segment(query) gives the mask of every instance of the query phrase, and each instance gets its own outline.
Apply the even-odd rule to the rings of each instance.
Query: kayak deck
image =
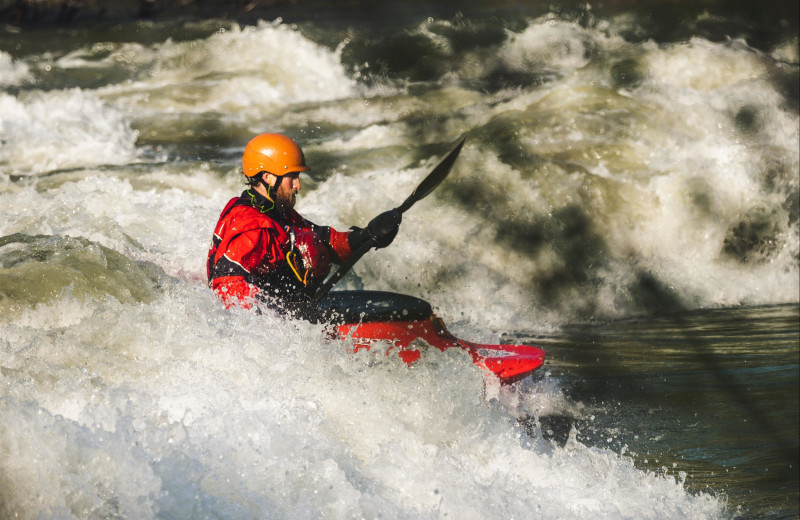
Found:
[[[338,337],[351,339],[356,351],[362,348],[369,349],[374,342],[386,342],[391,345],[390,352],[396,348],[401,359],[410,364],[422,357],[419,349],[412,345],[415,341],[420,340],[443,351],[452,348],[459,348],[468,352],[476,366],[498,378],[502,384],[511,384],[524,378],[543,365],[545,352],[538,347],[523,345],[480,344],[459,339],[449,333],[441,319],[435,316],[429,303],[411,296],[381,291],[336,291],[328,294],[318,305],[326,321],[335,325]]]

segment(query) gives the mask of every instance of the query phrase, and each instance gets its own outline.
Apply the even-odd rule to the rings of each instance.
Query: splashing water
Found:
[[[55,34],[52,49],[26,52],[0,47],[0,480],[0,516],[30,518],[365,517],[721,518],[733,510],[722,492],[689,490],[680,472],[650,471],[623,450],[592,444],[578,428],[556,443],[539,418],[561,414],[585,419],[595,411],[565,393],[559,380],[546,374],[513,388],[494,387],[462,353],[431,351],[412,368],[379,349],[349,353],[347,341],[326,340],[321,326],[224,308],[205,287],[204,261],[213,225],[225,202],[242,189],[238,164],[243,144],[257,131],[282,131],[299,139],[313,168],[304,184],[298,209],[312,220],[345,230],[402,201],[459,134],[468,141],[448,181],[406,215],[394,245],[366,256],[345,284],[408,293],[428,299],[459,336],[494,342],[502,332],[551,333],[570,323],[731,306],[798,302],[798,114],[784,83],[797,72],[797,49],[783,41],[768,53],[735,38],[717,42],[699,35],[666,44],[628,35],[635,22],[623,15],[585,23],[551,13],[494,24],[460,19],[399,20],[386,32],[261,21],[246,25],[217,20],[170,25],[167,38],[151,24],[135,23],[115,33]],[[23,30],[20,49],[32,46]]]

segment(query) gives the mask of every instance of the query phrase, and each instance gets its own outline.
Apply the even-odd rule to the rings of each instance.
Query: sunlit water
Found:
[[[588,518],[667,518],[796,517],[798,513],[798,138],[796,33],[756,49],[744,39],[713,39],[701,31],[666,42],[647,36],[653,26],[624,11],[602,16],[579,10],[556,14],[511,9],[501,17],[428,14],[418,5],[403,17],[360,25],[330,11],[236,22],[220,20],[102,23],[63,28],[3,26],[0,44],[0,517],[43,518],[376,518]],[[284,131],[302,143],[313,169],[304,181],[299,208],[310,219],[345,229],[400,203],[460,134],[468,140],[449,179],[406,214],[394,245],[366,256],[342,285],[403,292],[428,299],[457,335],[479,341],[530,341],[547,349],[548,363],[537,376],[511,389],[496,388],[461,354],[430,352],[414,368],[380,352],[349,354],[346,342],[327,341],[320,326],[224,308],[205,287],[204,258],[219,211],[242,187],[237,163],[246,140],[259,131]]]

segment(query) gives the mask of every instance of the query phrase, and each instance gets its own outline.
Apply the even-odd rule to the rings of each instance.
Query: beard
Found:
[[[291,209],[295,206],[297,194],[294,190],[287,192],[283,192],[279,191],[275,195],[275,202],[276,208],[282,211],[286,210]]]

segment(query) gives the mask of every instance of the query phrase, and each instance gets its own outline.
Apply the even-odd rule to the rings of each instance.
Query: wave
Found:
[[[135,161],[139,154],[136,145],[137,132],[131,128],[129,120],[120,112],[104,103],[94,92],[77,89],[46,92],[34,90],[15,96],[0,92],[0,138],[4,142],[0,152],[0,168],[5,175],[37,176],[54,170],[108,164],[127,164]]]
[[[14,179],[43,177],[44,190],[65,184],[77,198],[82,186],[103,199],[90,179],[103,176],[129,196],[143,200],[165,189],[193,204],[195,225],[177,240],[194,242],[197,262],[157,255],[167,270],[202,279],[202,250],[215,218],[214,203],[235,194],[241,146],[255,133],[271,129],[292,134],[303,144],[312,167],[299,207],[312,218],[346,229],[399,202],[448,143],[463,133],[469,139],[450,179],[406,220],[398,242],[390,249],[366,258],[355,272],[362,286],[420,293],[444,311],[473,323],[511,322],[521,327],[709,307],[798,301],[798,114],[785,82],[798,68],[736,40],[714,42],[698,37],[668,45],[626,38],[631,21],[621,18],[584,23],[552,14],[498,26],[470,20],[430,20],[379,39],[353,31],[345,38],[277,20],[248,26],[216,21],[152,43],[81,44],[58,55],[16,62],[36,76],[39,88],[1,94],[3,148],[1,166],[9,195],[16,192]],[[128,229],[118,218],[113,233],[128,233],[134,240],[167,251],[151,230]],[[43,62],[54,71],[57,85],[69,73],[85,85],[64,90],[46,89]],[[171,209],[141,204],[168,222]],[[5,234],[31,231],[16,225],[5,225]],[[173,237],[168,225],[156,225],[157,231]],[[184,180],[204,187],[205,199]]]
[[[5,323],[19,320],[24,312],[42,305],[53,305],[65,298],[84,302],[111,298],[123,304],[148,303],[152,302],[166,280],[163,271],[153,263],[135,262],[115,251],[93,243],[86,239],[54,236],[31,236],[18,233],[0,238],[0,309]],[[56,315],[68,321],[74,320],[77,316],[73,312]]]

